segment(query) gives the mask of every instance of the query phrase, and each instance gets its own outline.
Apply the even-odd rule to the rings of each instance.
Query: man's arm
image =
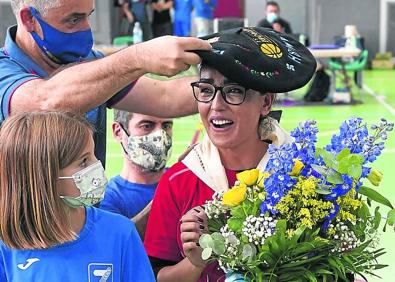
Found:
[[[168,1],[164,3],[163,8],[164,10],[168,10],[172,8],[173,6],[173,1]]]
[[[197,113],[197,104],[193,96],[192,90],[190,83],[197,80],[197,76],[186,77],[175,79],[162,81],[144,76],[138,80],[136,84],[131,90],[123,99],[113,106],[114,108],[131,112],[141,113],[161,117],[175,117],[184,116]]]
[[[134,18],[132,13],[130,9],[129,2],[127,1],[124,2],[126,3],[123,3],[121,7],[122,11],[126,17],[129,23],[132,23],[134,20]]]
[[[15,90],[10,103],[11,112],[39,110],[63,110],[85,112],[99,105],[104,103],[116,93],[138,78],[148,72],[161,75],[171,76],[189,68],[189,66],[200,62],[200,57],[188,50],[204,49],[208,50],[212,47],[206,42],[196,38],[182,38],[166,36],[131,46],[105,58],[72,66],[57,73],[49,79],[39,79],[28,81]],[[152,80],[144,79],[136,84],[137,89],[155,89],[157,94],[172,95],[166,90],[157,88],[168,87]],[[157,107],[161,108],[170,104],[167,98],[156,97],[152,101],[153,95],[145,97],[146,93],[142,93],[138,100],[142,104],[158,103]],[[181,107],[186,100],[181,100],[179,105],[176,93],[172,102],[176,104],[171,109],[178,108],[177,104]],[[168,115],[180,115],[179,110],[174,114],[170,110]],[[191,112],[193,107],[189,107],[187,114]],[[148,110],[153,109],[149,105]],[[132,91],[128,96],[136,91]]]

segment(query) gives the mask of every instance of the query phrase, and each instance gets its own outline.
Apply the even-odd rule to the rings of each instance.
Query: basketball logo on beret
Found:
[[[268,43],[262,43],[260,47],[262,52],[266,55],[272,58],[278,59],[282,57],[282,52],[278,45],[276,43],[272,42]]]

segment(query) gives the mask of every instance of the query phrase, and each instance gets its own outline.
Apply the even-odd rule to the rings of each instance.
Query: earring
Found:
[[[275,129],[275,125],[277,122],[278,121],[269,116],[262,116],[259,122],[258,129],[258,134],[260,138],[260,140],[265,141],[270,141],[270,143],[275,139],[275,135],[274,133]]]

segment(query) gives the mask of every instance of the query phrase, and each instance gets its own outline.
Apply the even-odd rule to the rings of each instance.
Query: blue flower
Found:
[[[321,230],[325,232],[328,228],[328,227],[331,222],[335,217],[338,213],[340,209],[339,205],[336,203],[334,203],[334,208],[329,211],[329,215],[325,218],[324,222],[321,227]]]
[[[276,172],[265,179],[264,186],[267,194],[265,200],[261,204],[260,208],[262,214],[269,212],[276,215],[277,211],[273,208],[288,192],[296,183],[296,179],[294,179],[287,174],[283,174],[279,172]]]
[[[294,161],[293,160],[294,156],[293,152],[293,148],[292,144],[285,144],[279,147],[278,147],[274,145],[269,145],[269,149],[268,149],[270,156],[270,158],[266,167],[266,171],[282,172],[283,174],[287,174],[292,171]]]

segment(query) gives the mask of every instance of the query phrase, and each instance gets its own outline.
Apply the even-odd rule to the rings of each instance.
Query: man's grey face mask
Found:
[[[77,172],[70,176],[59,177],[59,179],[73,179],[76,186],[80,192],[80,196],[75,197],[67,196],[60,196],[61,199],[68,205],[72,207],[86,206],[90,206],[94,205],[99,202],[103,199],[105,189],[107,184],[107,180],[104,169],[100,161],[99,161]]]
[[[172,138],[165,130],[161,129],[151,133],[147,135],[139,136],[133,136],[128,134],[125,129],[121,126],[124,131],[128,136],[128,140],[127,147],[124,149],[127,154],[129,160],[136,165],[143,171],[150,172],[156,172],[161,170],[165,167],[166,163],[171,156],[172,148]]]

